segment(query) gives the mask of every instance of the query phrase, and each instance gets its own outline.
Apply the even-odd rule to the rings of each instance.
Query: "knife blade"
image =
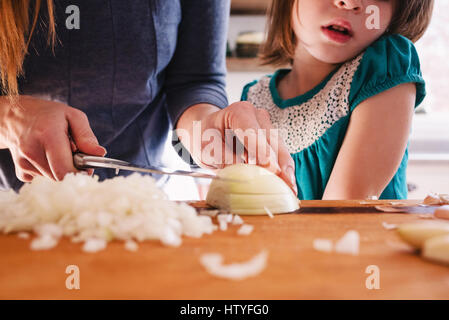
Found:
[[[230,179],[222,179],[215,175],[200,172],[179,170],[175,170],[153,166],[141,166],[132,164],[126,161],[110,158],[89,155],[78,152],[75,152],[73,156],[74,165],[77,170],[84,170],[94,168],[104,168],[115,169],[117,173],[120,170],[132,171],[165,175],[170,175],[187,176],[197,178],[228,180]]]

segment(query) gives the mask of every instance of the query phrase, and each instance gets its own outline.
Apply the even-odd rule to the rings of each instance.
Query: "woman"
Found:
[[[3,95],[0,99],[0,164],[2,171],[0,178],[3,187],[16,189],[39,174],[55,180],[61,180],[66,173],[77,171],[73,166],[72,153],[74,149],[93,155],[104,155],[107,149],[108,156],[144,165],[159,165],[164,143],[171,128],[190,133],[181,138],[198,164],[211,168],[223,167],[224,161],[206,160],[201,156],[201,148],[192,148],[194,121],[201,121],[201,131],[215,129],[224,134],[226,129],[269,128],[266,114],[248,105],[233,105],[223,110],[227,103],[224,87],[225,67],[225,45],[229,6],[229,1],[138,0],[134,1],[108,0],[60,0],[34,1],[35,6],[30,8],[30,0],[0,0],[0,65]],[[279,154],[256,162],[269,166],[291,184],[294,165],[287,151],[281,146]],[[68,28],[67,18],[74,19],[72,8],[79,9],[79,27]],[[110,170],[96,170],[101,179],[110,178],[116,174]],[[29,12],[35,13],[28,19]]]

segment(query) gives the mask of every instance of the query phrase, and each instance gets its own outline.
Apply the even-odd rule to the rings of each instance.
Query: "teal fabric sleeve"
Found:
[[[349,115],[342,118],[326,131],[324,135],[307,148],[295,154],[291,154],[295,164],[295,173],[298,190],[298,198],[301,200],[318,200],[322,199],[323,195],[331,174],[340,149],[344,139],[349,122],[350,117]]]
[[[425,83],[421,71],[419,58],[415,47],[411,41],[400,35],[387,35],[382,37],[366,49],[357,71],[354,76],[349,97],[349,103],[351,112],[363,101],[382,92],[404,83],[416,83],[416,97],[415,108],[422,102],[426,94],[425,87]]]
[[[247,101],[248,99],[248,92],[250,88],[258,82],[258,80],[255,80],[245,85],[243,89],[241,97],[241,101]]]

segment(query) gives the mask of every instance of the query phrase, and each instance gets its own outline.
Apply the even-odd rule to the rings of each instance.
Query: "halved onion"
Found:
[[[225,168],[219,171],[218,175],[222,180],[217,179],[212,182],[206,199],[207,203],[212,206],[229,211],[235,214],[246,215],[267,215],[267,208],[272,214],[287,213],[299,209],[299,201],[288,185],[278,176],[264,168],[255,165],[243,164],[237,164]]]
[[[445,235],[449,235],[449,223],[444,222],[440,221],[428,221],[424,223],[408,223],[398,226],[397,232],[402,239],[409,244],[418,249],[421,249],[425,241],[431,238]]]

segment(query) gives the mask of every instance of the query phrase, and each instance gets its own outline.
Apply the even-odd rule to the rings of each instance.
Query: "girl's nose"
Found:
[[[362,8],[362,0],[334,0],[334,3],[337,8],[342,9],[349,10],[357,12],[360,12]]]

